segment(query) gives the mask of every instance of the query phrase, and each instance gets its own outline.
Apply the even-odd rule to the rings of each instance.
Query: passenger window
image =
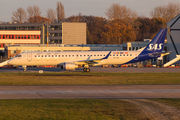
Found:
[[[64,57],[64,55],[61,56]]]
[[[37,56],[40,57],[40,55]]]
[[[52,56],[53,58],[53,55]]]
[[[47,57],[47,55],[44,56]]]
[[[18,55],[18,57],[21,57],[21,55]]]
[[[36,58],[36,55],[35,56]]]
[[[60,55],[59,56],[60,58]]]
[[[50,55],[49,56],[50,58]]]
[[[85,54],[84,57],[86,56]]]
[[[122,55],[125,56],[125,54]]]
[[[105,56],[105,55],[104,54],[104,56]]]
[[[71,56],[74,57],[74,55]]]
[[[118,55],[119,54],[115,55],[118,56]]]
[[[57,55],[54,56],[57,57]]]
[[[100,56],[102,56],[101,54]]]
[[[71,55],[68,56],[71,57]]]
[[[96,56],[95,54],[94,56]]]
[[[43,58],[43,55],[42,56]]]
[[[113,56],[115,56],[114,54]]]

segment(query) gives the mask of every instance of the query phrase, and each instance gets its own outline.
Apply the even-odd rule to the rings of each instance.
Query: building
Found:
[[[47,45],[40,44],[40,45],[35,44],[33,45],[24,44],[16,45],[12,45],[10,44],[5,47],[5,58],[6,58],[10,59],[9,58],[13,57],[22,52],[31,52],[29,51],[34,52],[32,51],[37,52],[38,52],[42,51],[40,52],[52,51],[56,52],[63,51],[112,51],[110,50],[114,51],[123,50],[123,48],[127,48],[126,45],[127,44],[119,45],[89,45],[73,45],[69,44],[65,45],[59,44],[50,44],[47,48]]]
[[[60,44],[86,44],[86,23],[73,23],[69,22],[55,23],[19,23],[13,22],[15,23],[10,22],[7,24],[0,24],[0,32],[3,31],[18,31],[20,35],[24,34],[25,31],[40,31],[41,38],[40,39],[40,44],[47,44],[47,42],[50,44],[55,44],[53,43]],[[7,32],[6,36],[10,35]],[[48,42],[47,39],[47,32],[48,34]],[[0,40],[0,44],[2,43]]]
[[[168,60],[166,61],[170,61],[172,60],[177,57],[176,56],[176,55],[180,55],[180,14],[178,15],[167,23],[167,47],[168,49],[166,50],[171,51],[170,55],[168,55]],[[178,63],[176,64],[180,64],[180,61],[177,61],[175,64]]]
[[[24,31],[8,30],[1,30],[0,33],[0,47],[3,48],[4,48],[4,45],[7,44],[40,44],[41,34],[41,32],[37,30],[35,31],[36,30],[32,31],[33,30],[29,31],[31,30],[27,31],[23,30]]]

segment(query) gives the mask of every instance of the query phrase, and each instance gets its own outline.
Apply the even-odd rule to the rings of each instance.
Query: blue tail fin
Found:
[[[161,29],[157,34],[152,40],[141,53],[132,60],[127,62],[126,64],[128,63],[132,63],[146,60],[154,58],[160,57],[163,50],[164,43],[166,35],[166,33],[167,29]]]
[[[166,33],[167,29],[161,29],[158,33],[146,47],[141,53],[140,55],[144,54],[153,53],[161,53],[163,50],[164,43],[166,35]]]

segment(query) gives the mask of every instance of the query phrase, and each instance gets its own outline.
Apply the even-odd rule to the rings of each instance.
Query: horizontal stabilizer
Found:
[[[167,52],[155,53],[149,54],[152,55],[161,55],[161,57],[165,56],[170,54],[171,51]]]

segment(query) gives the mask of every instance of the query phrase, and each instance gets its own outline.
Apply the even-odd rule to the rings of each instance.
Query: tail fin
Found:
[[[142,54],[153,53],[161,53],[163,50],[164,43],[166,35],[167,29],[161,29],[157,34],[152,40],[141,53],[142,56]]]

